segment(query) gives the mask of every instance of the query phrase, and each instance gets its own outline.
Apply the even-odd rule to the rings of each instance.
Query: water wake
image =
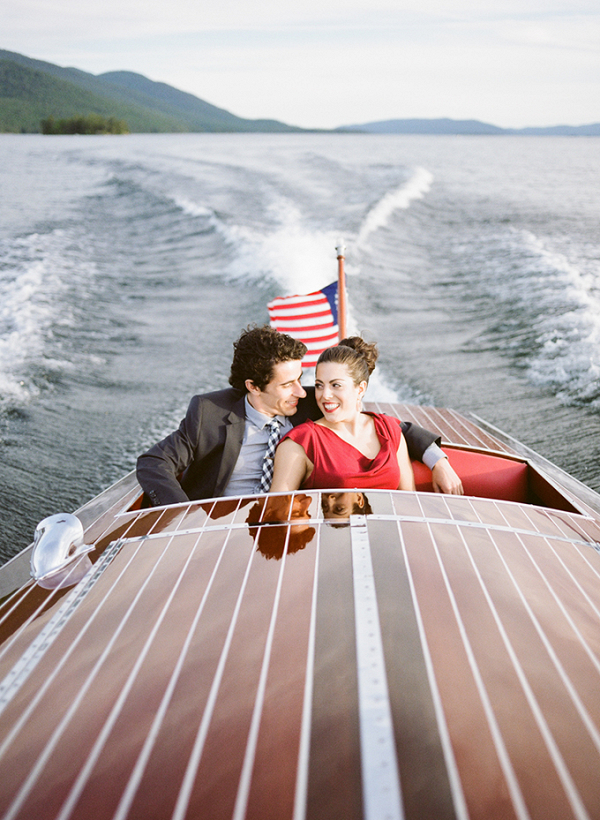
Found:
[[[582,260],[574,263],[563,254],[548,248],[544,242],[530,233],[525,233],[525,241],[543,277],[530,277],[535,289],[535,301],[540,308],[535,325],[537,348],[528,369],[528,374],[533,383],[550,387],[561,401],[589,404],[600,408],[600,291],[597,277],[583,269]]]
[[[422,167],[416,169],[412,177],[404,184],[398,188],[386,194],[368,213],[363,222],[357,238],[357,246],[363,246],[371,234],[385,226],[394,212],[400,209],[407,209],[413,200],[423,198],[430,189],[433,179],[433,175]]]
[[[324,287],[337,279],[338,266],[335,248],[345,241],[333,231],[317,230],[306,225],[301,211],[294,203],[282,196],[276,196],[266,209],[267,222],[260,229],[246,225],[229,225],[207,206],[178,198],[177,204],[190,216],[207,220],[235,252],[227,266],[226,275],[231,281],[242,281],[270,282],[273,296],[310,293]],[[383,373],[376,372],[370,382],[368,399],[385,402],[399,401],[397,392],[387,384]],[[349,335],[360,333],[360,314],[349,293],[347,303],[347,326]],[[409,202],[416,194],[418,187],[416,183],[402,189],[402,194],[393,191],[394,208],[402,206],[398,203]],[[304,383],[313,384],[315,371],[310,369],[304,373]],[[351,278],[355,272],[354,265],[346,263],[346,271]],[[353,237],[346,237],[347,244],[354,245]],[[388,202],[386,210],[392,206]]]
[[[46,372],[60,370],[70,365],[62,354],[56,336],[60,328],[72,327],[75,321],[72,303],[66,295],[74,280],[89,271],[91,263],[78,257],[70,259],[72,238],[62,229],[46,234],[34,234],[16,239],[0,248],[2,267],[0,271],[0,406],[5,408],[24,404],[39,392],[35,371],[43,367]]]
[[[337,271],[335,248],[339,240],[334,232],[311,229],[305,225],[302,213],[294,203],[282,196],[276,196],[265,208],[265,222],[260,226],[244,224],[230,224],[209,207],[179,197],[175,202],[186,214],[206,220],[221,237],[232,253],[224,271],[226,278],[233,282],[241,280],[262,282],[270,280],[282,295],[299,292],[305,293],[320,289],[336,279]]]
[[[559,250],[557,237],[541,237],[528,230],[511,230],[491,239],[487,246],[487,259],[481,258],[481,271],[495,304],[495,314],[499,320],[492,332],[498,339],[501,348],[518,356],[531,383],[551,390],[562,403],[600,406],[600,277],[596,262],[585,258],[568,246]]]

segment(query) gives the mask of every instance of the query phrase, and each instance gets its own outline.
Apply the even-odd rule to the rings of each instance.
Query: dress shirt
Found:
[[[437,444],[433,443],[423,452],[422,461],[431,471],[440,458],[446,458],[445,454]]]
[[[269,430],[266,425],[270,422],[272,417],[257,411],[250,403],[246,395],[245,402],[245,428],[242,446],[232,475],[224,491],[223,496],[244,495],[250,495],[262,493],[260,486],[264,456],[266,451],[269,435]],[[442,450],[434,443],[429,446],[423,455],[423,461],[430,470],[438,460],[446,457]],[[279,415],[281,438],[293,427],[289,417]]]
[[[267,426],[273,417],[260,412],[253,407],[246,396],[245,401],[245,426],[242,446],[232,475],[224,491],[224,496],[243,495],[250,495],[261,493],[260,483],[264,458],[266,451],[270,432]],[[293,427],[289,417],[278,415],[281,437]]]

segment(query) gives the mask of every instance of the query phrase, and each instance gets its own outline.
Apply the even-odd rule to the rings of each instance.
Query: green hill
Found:
[[[272,120],[246,120],[163,83],[156,83],[138,74],[127,72],[112,72],[97,76],[72,68],[65,68],[0,49],[0,132],[39,133],[41,120],[51,117],[57,120],[96,115],[125,121],[131,132],[254,132],[290,132],[303,130]]]
[[[166,131],[185,130],[178,121],[159,112],[154,112],[97,94],[69,82],[55,78],[51,74],[31,69],[15,63],[0,59],[0,132],[40,132],[40,120],[52,117],[57,120],[94,114],[126,120],[131,131]]]
[[[163,83],[152,81],[142,75],[131,72],[120,71],[102,74],[98,77],[114,88],[118,87],[132,101],[177,118],[186,123],[189,131],[245,131],[283,131],[288,132],[301,130],[274,120],[249,120],[238,117],[201,99]]]

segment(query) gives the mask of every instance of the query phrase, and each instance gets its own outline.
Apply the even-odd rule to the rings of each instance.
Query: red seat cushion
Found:
[[[485,498],[522,502],[526,502],[528,494],[527,464],[510,458],[479,453],[467,450],[449,449],[444,450],[452,466],[462,481],[465,494]],[[412,462],[417,491],[433,491],[431,472],[421,462]]]

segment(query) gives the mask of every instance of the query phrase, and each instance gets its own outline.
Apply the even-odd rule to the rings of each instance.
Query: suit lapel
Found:
[[[242,446],[245,427],[245,395],[236,402],[229,413],[225,418],[225,441],[222,456],[215,486],[215,495],[220,496],[226,487],[235,466]]]

